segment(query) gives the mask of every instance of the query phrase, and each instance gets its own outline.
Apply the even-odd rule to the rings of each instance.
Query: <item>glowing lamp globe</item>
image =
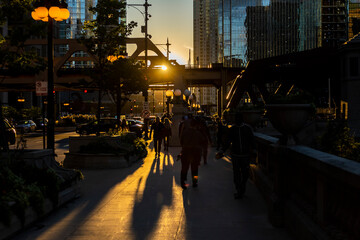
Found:
[[[43,19],[41,18],[47,18],[48,16],[48,9],[45,7],[39,7],[35,9],[35,11],[39,17],[39,18]]]
[[[64,8],[60,8],[60,15],[59,17],[64,20],[68,19],[70,15],[70,13],[68,9]]]
[[[49,10],[49,16],[52,18],[57,19],[55,18],[60,18],[60,14],[61,12],[60,8],[56,6],[52,6]]]
[[[32,11],[31,14],[32,18],[37,21],[38,20],[40,20],[41,19],[35,11]]]
[[[48,20],[48,17],[44,17],[46,18],[42,18],[40,19],[44,22],[48,22],[49,18]]]
[[[172,97],[173,96],[173,92],[171,90],[167,90],[166,93],[166,97]]]
[[[190,90],[186,89],[184,91],[184,95],[187,97],[189,97],[191,93]]]
[[[178,97],[181,95],[181,90],[180,89],[176,89],[174,92],[174,95]]]

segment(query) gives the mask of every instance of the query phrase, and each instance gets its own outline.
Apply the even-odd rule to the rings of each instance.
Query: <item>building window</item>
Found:
[[[353,77],[358,76],[358,70],[359,72],[358,65],[358,58],[356,57],[351,57],[349,58],[350,76]]]

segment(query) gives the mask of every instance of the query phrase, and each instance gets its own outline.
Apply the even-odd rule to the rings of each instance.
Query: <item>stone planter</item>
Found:
[[[147,152],[142,153],[134,154],[134,146],[127,144],[121,141],[121,137],[99,136],[81,136],[77,137],[69,137],[69,152],[64,154],[66,155],[63,163],[65,167],[69,168],[90,169],[106,169],[123,168],[131,166],[133,162],[137,160],[146,156]],[[81,152],[82,146],[86,146],[92,143],[100,143],[103,142],[107,145],[112,147],[116,151],[106,152],[107,151],[91,153],[82,151]],[[130,135],[134,135],[134,133],[129,133]],[[135,138],[137,136],[132,136]]]
[[[268,118],[275,129],[279,131],[283,136],[280,140],[280,144],[285,144],[289,145],[296,144],[296,135],[305,125],[310,116],[311,110],[312,108],[310,104],[267,104],[266,106],[267,114]]]
[[[122,168],[130,166],[130,159],[123,154],[119,155],[109,154],[95,154],[73,153],[65,153],[66,157],[64,161],[64,166],[68,168],[93,169],[105,169],[118,168]]]
[[[248,124],[254,128],[255,128],[258,123],[260,123],[262,117],[264,113],[264,110],[245,110],[241,111],[241,112],[243,119],[243,121],[247,124]]]
[[[9,153],[16,155],[16,159],[24,160],[25,164],[41,169],[52,169],[63,182],[61,183],[65,185],[63,190],[59,192],[57,205],[55,204],[48,199],[45,199],[43,209],[43,213],[40,217],[31,206],[25,209],[24,222],[21,221],[16,215],[12,214],[10,218],[9,226],[6,226],[2,223],[0,223],[0,239],[7,239],[16,233],[27,227],[44,216],[71,200],[80,196],[81,194],[80,190],[79,173],[71,169],[66,169],[60,166],[58,162],[55,161],[52,150],[46,149],[39,149],[27,150],[20,151],[11,150],[8,152],[4,152],[0,153],[0,158],[5,161],[10,159]]]

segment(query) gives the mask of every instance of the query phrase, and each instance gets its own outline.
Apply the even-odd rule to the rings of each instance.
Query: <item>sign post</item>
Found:
[[[48,90],[48,82],[42,81],[36,81],[36,94],[37,96],[41,96],[42,102],[42,104],[44,104],[44,100],[43,96],[47,96]],[[42,113],[43,131],[43,147],[45,150],[45,127],[46,129],[45,122],[45,109],[43,105],[42,109]]]
[[[145,108],[142,112],[142,116],[145,120],[145,118],[149,118],[150,116],[150,111],[149,110],[145,110]]]
[[[39,96],[47,96],[48,87],[48,83],[44,81],[36,81],[36,95]]]

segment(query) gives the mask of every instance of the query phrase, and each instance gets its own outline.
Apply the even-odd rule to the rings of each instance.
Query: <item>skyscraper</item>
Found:
[[[212,63],[218,62],[218,33],[217,29],[218,21],[218,6],[219,0],[198,0],[194,2],[194,61],[195,65],[203,67],[208,67]]]
[[[195,63],[205,66],[218,61],[226,66],[246,66],[248,61],[275,56],[322,47],[335,47],[344,42],[360,31],[360,2],[353,0],[316,0],[312,1],[294,0],[194,0],[194,55]],[[212,55],[216,50],[217,56]]]
[[[194,60],[196,65],[203,67],[209,66],[213,63],[220,63],[228,67],[245,67],[249,61],[282,55],[322,47],[336,47],[343,43],[360,31],[360,3],[356,0],[271,0],[194,0]],[[210,90],[203,89],[199,92],[205,93]]]

